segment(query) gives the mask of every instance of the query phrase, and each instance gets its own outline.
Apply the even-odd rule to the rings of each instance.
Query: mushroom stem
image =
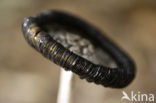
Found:
[[[73,76],[73,73],[70,71],[66,71],[63,69],[61,69],[60,79],[59,88],[57,99],[57,103],[72,103],[72,91],[73,87],[72,85],[73,83],[73,78],[72,80]]]

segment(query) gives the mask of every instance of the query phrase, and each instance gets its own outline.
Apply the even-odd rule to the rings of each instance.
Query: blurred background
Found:
[[[122,92],[123,90],[128,93],[131,91],[145,93],[149,93],[156,94],[156,83],[154,79],[156,76],[156,0],[0,0],[0,103],[56,103],[56,100],[59,82],[59,76],[60,68],[45,58],[29,46],[23,37],[21,30],[21,24],[24,17],[28,17],[49,9],[63,10],[70,13],[74,14],[86,20],[94,25],[102,31],[106,33],[108,37],[112,39],[126,51],[132,56],[136,63],[137,67],[137,75],[134,81],[127,88],[121,89],[117,89],[105,88],[91,83],[87,83],[85,80],[81,80],[75,75],[74,92],[73,99],[74,103],[121,103]]]

